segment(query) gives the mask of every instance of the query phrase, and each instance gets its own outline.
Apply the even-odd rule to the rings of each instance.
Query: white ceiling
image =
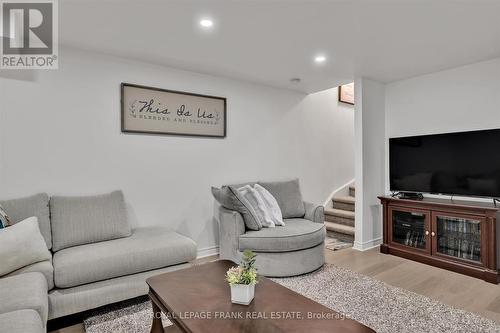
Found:
[[[307,92],[319,91],[350,81],[357,75],[384,82],[389,82],[492,58],[500,57],[500,0],[417,0],[287,1],[208,1],[98,0],[61,0],[59,4],[59,29],[61,44],[83,49],[206,73],[230,77]],[[216,25],[211,32],[202,31],[197,23],[202,16],[212,17]],[[314,55],[321,52],[329,57],[324,65],[318,65],[313,62]],[[301,77],[301,83],[293,84],[288,81],[294,77]]]

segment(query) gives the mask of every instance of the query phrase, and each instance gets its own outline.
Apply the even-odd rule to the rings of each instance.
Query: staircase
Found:
[[[341,196],[332,198],[333,204],[333,208],[325,208],[325,224],[328,232],[333,233],[334,237],[340,238],[346,241],[354,242],[355,224],[355,186],[349,186],[349,196]]]

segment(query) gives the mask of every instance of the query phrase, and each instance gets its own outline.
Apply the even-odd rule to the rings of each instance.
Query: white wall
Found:
[[[391,137],[463,131],[496,128],[500,128],[500,58],[492,60],[473,64],[392,83],[386,86],[386,117],[387,137]],[[388,179],[386,184],[386,191],[389,192]],[[386,169],[386,180],[388,178],[388,169]]]
[[[198,241],[199,249],[217,245],[217,228],[212,219],[212,199],[209,186],[248,180],[268,180],[300,177],[304,199],[320,203],[335,189],[354,177],[354,148],[353,111],[351,107],[338,105],[337,90],[333,89],[307,96],[298,93],[228,79],[189,72],[75,50],[63,49],[60,56],[60,70],[39,72],[21,80],[0,78],[0,140],[3,149],[0,172],[0,198],[18,197],[44,191],[50,194],[75,195],[102,193],[118,188],[124,190],[135,225],[166,225]],[[226,97],[228,104],[228,135],[226,139],[216,139],[145,135],[125,135],[120,132],[120,82],[125,82]]]
[[[385,84],[363,78],[355,80],[355,102],[356,106],[355,117],[355,158],[356,164],[355,169],[356,189],[355,236],[354,249],[365,250],[380,244],[382,239],[382,210],[377,196],[384,192],[385,178]]]
[[[500,127],[500,58],[492,60],[469,65],[461,67],[388,84],[386,88],[387,120],[387,132],[390,137],[397,136],[425,134]]]

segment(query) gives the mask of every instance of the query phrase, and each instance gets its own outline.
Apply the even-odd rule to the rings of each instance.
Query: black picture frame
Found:
[[[160,135],[194,137],[217,138],[226,138],[227,134],[227,101],[226,97],[215,96],[167,89],[122,82],[120,86],[120,94],[121,98],[120,102],[121,108],[121,132],[127,134],[137,134]],[[168,132],[151,131],[141,130],[127,129],[125,123],[125,91],[126,87],[129,87],[143,89],[190,96],[214,99],[223,101],[223,115],[224,120],[223,127],[223,135],[200,134],[190,133]]]

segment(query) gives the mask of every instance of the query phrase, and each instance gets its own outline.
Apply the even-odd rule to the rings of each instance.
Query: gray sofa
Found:
[[[122,193],[117,191],[106,196],[65,198],[61,197],[49,199],[48,194],[40,194],[26,198],[3,201],[0,204],[15,223],[33,215],[38,217],[40,229],[48,247],[53,255],[51,260],[36,263],[18,270],[0,278],[0,332],[21,332],[25,333],[46,331],[47,320],[54,319],[124,300],[147,294],[147,286],[145,281],[148,277],[189,266],[188,262],[196,258],[196,243],[190,239],[166,228],[158,227],[146,227],[129,230],[128,223],[121,223],[120,219],[126,219],[126,211]],[[86,224],[87,219],[99,219],[103,223]]]
[[[215,203],[214,216],[219,225],[220,258],[240,262],[244,250],[248,249],[257,253],[257,259],[256,264],[259,274],[271,277],[295,276],[313,271],[323,266],[324,262],[324,241],[326,234],[324,223],[324,206],[303,202],[297,180],[296,186],[289,186],[290,182],[259,183],[268,188],[278,202],[283,214],[285,226],[277,226],[273,228],[263,228],[257,231],[246,228],[243,216],[237,211],[221,206],[219,202]],[[300,206],[290,209],[289,204],[296,201]],[[245,184],[227,185],[229,186],[239,187]],[[286,213],[292,211],[291,215]]]

